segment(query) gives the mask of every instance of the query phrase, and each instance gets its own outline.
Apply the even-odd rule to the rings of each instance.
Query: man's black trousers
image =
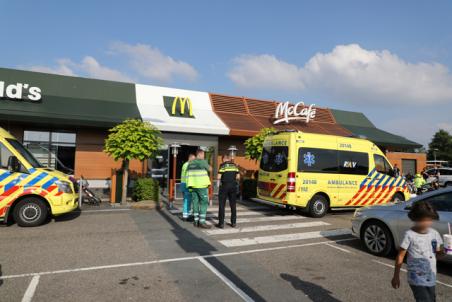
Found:
[[[218,213],[219,220],[219,224],[224,226],[226,200],[229,199],[229,202],[231,210],[231,224],[236,224],[236,207],[237,187],[237,183],[233,182],[235,183],[223,183],[220,185],[219,192],[219,215]]]

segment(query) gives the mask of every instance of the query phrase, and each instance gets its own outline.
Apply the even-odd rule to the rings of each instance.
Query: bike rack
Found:
[[[81,210],[81,208],[83,200],[83,188],[82,190],[83,182],[83,178],[81,175],[79,182],[78,181],[79,185],[79,194],[78,205]]]

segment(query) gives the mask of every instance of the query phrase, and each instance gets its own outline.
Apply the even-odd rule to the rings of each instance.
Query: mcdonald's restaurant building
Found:
[[[57,75],[10,69],[0,68],[0,126],[12,133],[17,138],[45,165],[88,179],[91,187],[108,196],[115,196],[113,190],[116,172],[121,165],[103,152],[104,142],[110,128],[128,118],[136,118],[151,122],[162,132],[164,144],[156,158],[145,162],[133,161],[131,165],[131,177],[149,175],[159,180],[164,192],[168,190],[169,179],[180,179],[180,167],[189,154],[201,147],[206,148],[208,157],[215,171],[218,166],[221,155],[229,153],[231,149],[237,148],[236,162],[241,168],[244,174],[250,177],[257,168],[257,162],[245,159],[243,142],[264,127],[271,127],[334,135],[367,137],[385,151],[390,161],[398,164],[403,173],[419,171],[425,166],[426,154],[415,152],[421,145],[406,138],[378,129],[363,113],[316,107],[312,105],[299,104],[294,113],[292,104],[212,93],[145,85]],[[176,160],[176,175],[173,175],[172,145],[178,145]],[[286,113],[294,117],[282,122],[274,119],[285,118]]]

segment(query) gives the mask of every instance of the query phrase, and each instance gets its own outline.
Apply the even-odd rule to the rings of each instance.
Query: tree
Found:
[[[258,160],[262,153],[264,140],[269,135],[273,134],[277,132],[277,130],[273,128],[262,128],[259,133],[245,141],[245,155],[248,159],[257,160]]]
[[[126,201],[127,193],[128,172],[130,160],[136,159],[142,161],[154,156],[162,143],[161,133],[157,128],[150,123],[135,119],[128,119],[109,130],[110,133],[105,141],[104,151],[108,154],[113,157],[115,161],[122,160],[123,177],[121,202],[123,205]]]
[[[435,159],[434,151],[436,154],[436,159],[449,161],[450,164],[452,161],[452,135],[448,132],[440,128],[434,135],[429,145],[429,149],[428,154],[429,159]]]

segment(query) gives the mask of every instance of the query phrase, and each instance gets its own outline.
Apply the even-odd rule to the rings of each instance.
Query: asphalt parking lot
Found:
[[[0,263],[1,267],[0,296],[2,301],[208,301],[215,299],[228,301],[412,301],[411,292],[405,282],[399,290],[393,290],[390,285],[393,259],[373,257],[362,250],[358,241],[349,234],[351,212],[337,212],[320,219],[312,219],[289,211],[252,203],[240,204],[238,229],[229,228],[204,231],[195,228],[167,211],[96,208],[89,209],[61,217],[37,228],[20,228],[15,225],[0,227]],[[440,262],[437,289],[438,301],[452,301],[452,264]],[[215,223],[215,210],[211,209],[210,222]]]

